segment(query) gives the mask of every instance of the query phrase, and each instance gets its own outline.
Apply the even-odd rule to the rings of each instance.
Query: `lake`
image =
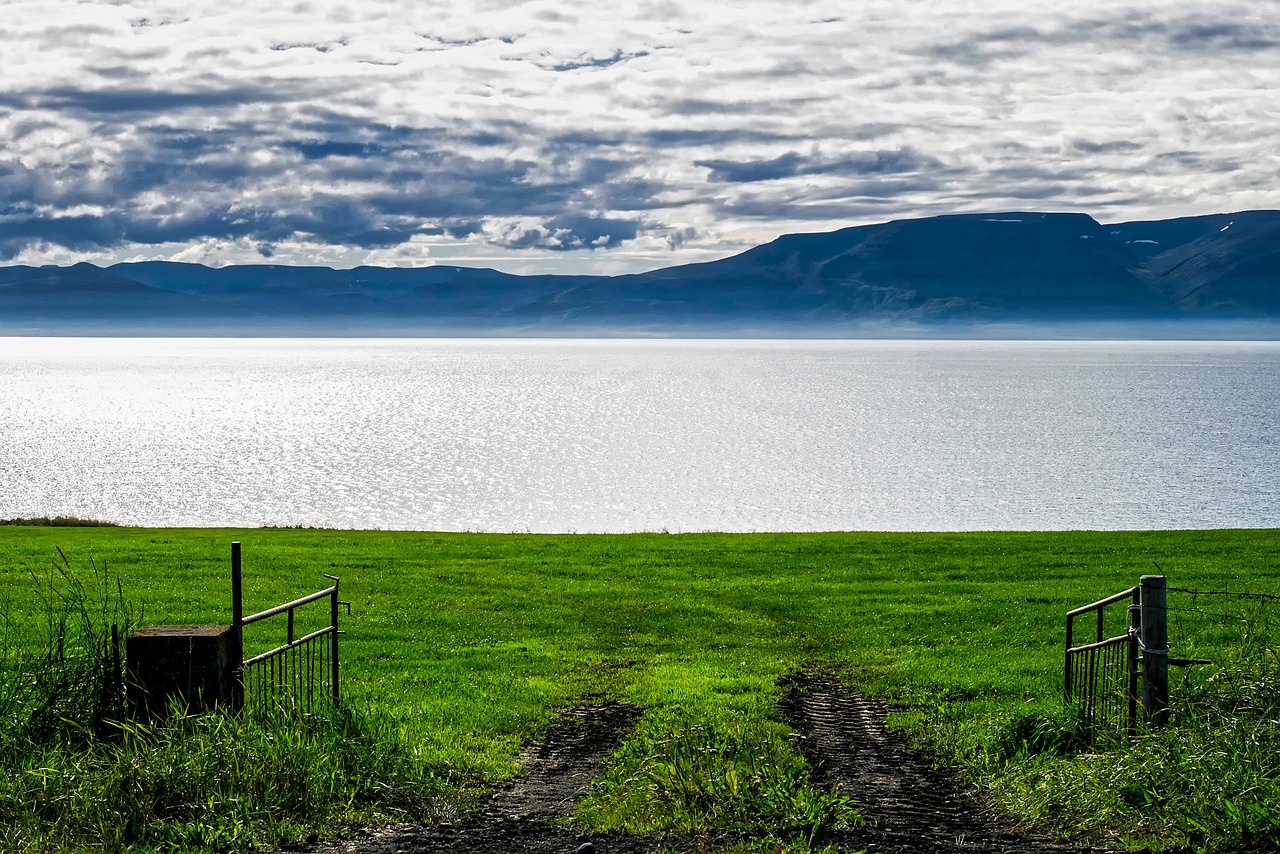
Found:
[[[66,514],[148,526],[304,525],[349,528],[558,532],[1209,528],[1280,527],[1280,343],[1127,342],[347,339],[126,339],[0,338],[0,518]]]

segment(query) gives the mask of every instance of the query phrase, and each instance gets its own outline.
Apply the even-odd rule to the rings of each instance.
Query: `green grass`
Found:
[[[6,775],[0,782],[0,815],[6,830],[0,848],[13,851],[238,850],[296,842],[356,824],[404,820],[429,821],[458,814],[477,793],[427,766],[379,724],[349,710],[316,718],[269,720],[219,714],[174,718],[164,725],[127,725],[115,736],[75,747],[64,744],[34,745],[5,757]]]
[[[860,823],[861,817],[850,800],[835,790],[816,791],[810,783],[808,765],[793,750],[783,725],[740,715],[729,715],[711,722],[692,720],[685,714],[667,712],[647,716],[624,747],[615,755],[577,812],[587,831],[603,831],[616,828],[639,834],[671,832],[694,834],[718,830],[782,842],[793,841],[805,849],[821,841],[827,831]]]
[[[1132,585],[1158,563],[1175,586],[1276,592],[1280,531],[1061,533],[665,535],[544,536],[331,531],[8,527],[0,531],[0,601],[16,638],[38,630],[29,575],[44,576],[61,547],[77,572],[105,562],[148,623],[229,622],[229,542],[243,541],[246,610],[258,610],[320,588],[325,573],[342,576],[342,598],[353,603],[342,640],[344,688],[349,705],[375,714],[393,742],[409,746],[422,773],[459,781],[496,780],[514,773],[516,749],[562,708],[588,696],[624,699],[647,708],[647,718],[616,760],[622,768],[647,742],[677,744],[691,733],[710,733],[717,744],[741,731],[753,746],[776,745],[778,678],[814,663],[834,667],[859,688],[899,703],[898,724],[918,734],[949,732],[946,759],[964,763],[972,781],[991,797],[1014,805],[1015,778],[1036,779],[1026,762],[1080,761],[1060,699],[1062,624],[1064,611]],[[1122,810],[1093,810],[1061,822],[1062,807],[1045,810],[1040,824],[1154,844],[1195,835],[1144,828]],[[1203,796],[1247,815],[1258,798],[1277,794],[1274,762],[1260,770],[1261,789]],[[610,802],[639,804],[644,794],[616,784],[590,808],[607,817]],[[671,828],[709,819],[678,816],[685,807],[669,803],[654,814]],[[1115,749],[1094,762],[1117,767],[1133,752]],[[250,650],[275,641],[250,626]]]

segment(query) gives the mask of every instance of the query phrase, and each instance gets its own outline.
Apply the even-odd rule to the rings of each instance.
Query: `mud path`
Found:
[[[812,766],[814,785],[835,787],[853,798],[868,821],[868,827],[837,831],[824,841],[846,851],[869,851],[878,854],[956,854],[1032,852],[1039,854],[1083,854],[1087,850],[1003,831],[976,810],[951,782],[884,728],[885,706],[849,690],[834,679],[819,675],[798,675],[784,679],[779,711],[801,738],[800,748]],[[639,718],[642,710],[626,704],[610,703],[569,708],[542,737],[520,753],[525,774],[496,788],[479,813],[462,823],[433,826],[403,825],[373,829],[351,840],[287,849],[308,854],[423,854],[427,852],[458,852],[462,854],[574,854],[583,843],[592,842],[597,854],[651,854],[660,850],[713,851],[733,841],[728,837],[647,838],[616,835],[586,837],[566,821],[606,760]]]
[[[463,823],[428,827],[404,825],[373,829],[353,839],[296,849],[317,854],[404,854],[430,852],[541,854],[573,854],[583,842],[593,842],[602,854],[647,854],[655,849],[653,841],[621,836],[583,837],[573,827],[556,821],[572,816],[577,801],[586,794],[591,781],[640,715],[640,709],[619,702],[569,708],[553,723],[544,737],[524,748],[520,758],[527,773],[498,787],[484,804],[482,811]]]
[[[1000,830],[959,792],[947,776],[933,770],[925,758],[907,749],[901,738],[888,732],[884,725],[887,706],[857,694],[830,677],[797,674],[781,683],[788,691],[778,706],[788,724],[803,737],[798,745],[811,766],[813,783],[821,787],[833,786],[856,801],[869,826],[837,833],[829,841],[847,850],[867,849],[884,854],[968,854],[972,852],[1044,852],[1048,854],[1081,854],[1084,849]]]

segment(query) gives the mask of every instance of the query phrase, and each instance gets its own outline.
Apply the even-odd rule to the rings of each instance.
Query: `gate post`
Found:
[[[1139,687],[1139,672],[1140,650],[1139,633],[1141,629],[1141,586],[1133,588],[1131,602],[1128,608],[1129,627],[1126,648],[1127,690],[1127,732],[1131,737],[1137,734]]]
[[[1070,703],[1074,696],[1074,690],[1072,666],[1072,655],[1074,615],[1069,612],[1066,617],[1065,643],[1064,684],[1065,702]]]
[[[1168,715],[1168,655],[1166,578],[1161,575],[1141,576],[1140,585],[1140,644],[1142,655],[1142,699],[1148,724],[1156,726],[1164,724]]]
[[[339,637],[340,633],[338,628],[339,610],[338,592],[340,581],[338,577],[327,575],[325,577],[333,581],[332,592],[330,598],[331,630],[331,691],[333,704],[336,709],[340,702],[339,679]]]
[[[238,540],[231,543],[232,555],[232,629],[231,635],[232,675],[231,693],[232,697],[232,708],[237,711],[243,707],[244,699],[243,664],[243,625],[241,544]]]

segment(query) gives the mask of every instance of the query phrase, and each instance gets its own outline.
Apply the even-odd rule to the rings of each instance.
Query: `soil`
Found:
[[[463,823],[430,826],[400,825],[371,829],[353,839],[291,849],[312,854],[417,854],[421,852],[457,852],[461,854],[574,854],[581,845],[591,841],[601,854],[648,854],[655,850],[654,840],[622,836],[586,837],[566,822],[608,756],[614,752],[640,715],[641,709],[621,702],[572,707],[550,726],[544,737],[526,746],[519,757],[526,774],[498,786],[486,800],[481,811]]]
[[[796,675],[783,682],[787,691],[778,708],[800,738],[799,747],[811,764],[815,785],[833,787],[854,799],[867,821],[865,827],[838,831],[822,841],[844,851],[871,851],[880,854],[983,854],[999,852],[1043,852],[1047,854],[1081,854],[1086,850],[1001,829],[959,792],[949,778],[933,770],[925,758],[907,749],[902,740],[884,729],[885,706],[853,692],[834,679],[820,675]],[[351,840],[290,848],[308,854],[419,854],[423,852],[459,852],[463,854],[573,854],[589,842],[599,854],[652,854],[661,850],[711,851],[733,842],[730,837],[650,838],[619,835],[587,836],[569,822],[578,799],[585,795],[593,778],[639,717],[641,709],[617,702],[569,708],[541,739],[528,745],[520,756],[526,773],[494,790],[479,813],[464,822],[431,826],[401,825],[372,829]]]
[[[837,831],[826,841],[846,851],[870,850],[882,854],[973,854],[977,852],[1042,852],[1046,854],[1079,854],[1091,850],[1014,832],[987,816],[957,788],[953,779],[935,770],[925,756],[908,748],[901,737],[885,730],[886,705],[856,693],[829,676],[799,674],[783,681],[788,690],[779,706],[785,720],[801,737],[799,748],[810,764],[812,783],[822,788],[833,786],[854,800],[866,821],[866,827]]]

